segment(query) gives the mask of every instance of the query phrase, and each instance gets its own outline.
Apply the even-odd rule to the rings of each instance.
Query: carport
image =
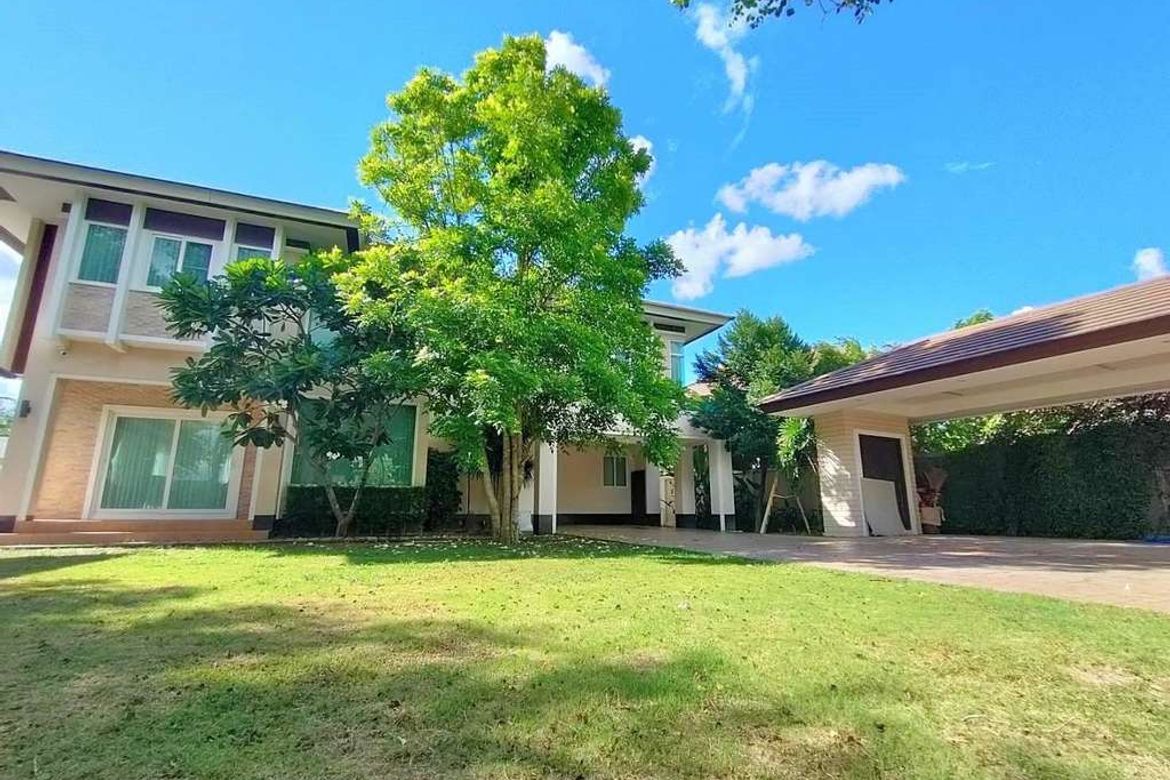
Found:
[[[945,332],[891,350],[863,362],[822,376],[764,399],[759,406],[771,415],[812,417],[816,427],[821,498],[827,536],[859,537],[874,534],[888,536],[920,533],[909,430],[910,424],[1170,390],[1170,278],[1159,278],[1027,311],[977,326]]]

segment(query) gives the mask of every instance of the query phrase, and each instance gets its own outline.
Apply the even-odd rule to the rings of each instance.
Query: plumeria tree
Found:
[[[181,273],[162,290],[161,303],[170,331],[178,338],[211,337],[211,347],[198,357],[191,357],[173,372],[173,395],[180,404],[194,409],[228,408],[226,432],[238,446],[273,447],[291,441],[312,466],[326,494],[335,519],[337,536],[349,535],[363,489],[382,448],[391,444],[392,420],[426,383],[416,361],[418,341],[402,319],[389,315],[360,324],[341,306],[335,281],[359,261],[359,256],[335,251],[308,255],[295,264],[267,258],[248,258],[228,265],[223,275],[205,282]],[[336,489],[342,484],[354,490],[343,507]]]
[[[651,157],[631,144],[607,95],[562,68],[548,69],[544,45],[538,37],[507,38],[499,49],[482,52],[461,77],[426,68],[387,100],[392,116],[373,130],[371,147],[359,167],[362,182],[377,191],[389,213],[383,222],[363,213],[371,234],[390,241],[371,250],[344,282],[349,307],[368,327],[381,328],[405,315],[424,346],[419,361],[431,378],[431,430],[454,443],[465,467],[481,474],[496,539],[516,538],[520,491],[529,474],[536,442],[602,446],[618,433],[639,437],[650,460],[669,466],[678,450],[673,426],[683,400],[682,390],[664,374],[662,346],[643,316],[642,297],[650,280],[679,273],[678,263],[662,241],[641,246],[625,233],[626,223],[644,204],[637,180],[649,170]]]

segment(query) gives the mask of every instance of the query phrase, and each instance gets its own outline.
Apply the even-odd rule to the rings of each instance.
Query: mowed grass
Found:
[[[84,551],[9,551],[0,553],[0,778],[254,778],[469,777],[479,778],[1170,777],[1170,620],[1152,613],[881,579],[793,565],[758,564],[691,553],[555,538],[506,547],[472,540],[336,546],[331,544]]]

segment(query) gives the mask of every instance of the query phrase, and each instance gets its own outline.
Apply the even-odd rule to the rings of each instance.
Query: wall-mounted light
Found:
[[[19,404],[17,414],[18,418],[27,418],[31,413],[31,403],[26,399],[22,399]]]

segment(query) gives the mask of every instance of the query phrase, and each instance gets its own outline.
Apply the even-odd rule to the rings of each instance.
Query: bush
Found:
[[[461,504],[462,493],[459,488],[460,471],[453,454],[432,449],[428,453],[426,497],[426,516],[424,528],[428,531],[441,531],[463,529],[462,517],[456,517]]]
[[[1165,455],[1166,428],[1110,424],[1076,433],[1032,435],[1012,441],[995,441],[948,454],[920,459],[920,465],[940,465],[949,475],[941,494],[946,518],[942,532],[953,533],[1084,538],[1137,539],[1153,530],[1148,513],[1156,492],[1154,469]]]
[[[361,496],[352,527],[352,536],[388,536],[419,532],[423,529],[427,508],[426,487],[366,487]],[[320,537],[333,535],[336,523],[323,487],[292,485],[287,488],[285,515],[275,522],[271,536],[276,537]],[[342,507],[347,506],[353,495],[353,488],[338,487],[335,492]]]

